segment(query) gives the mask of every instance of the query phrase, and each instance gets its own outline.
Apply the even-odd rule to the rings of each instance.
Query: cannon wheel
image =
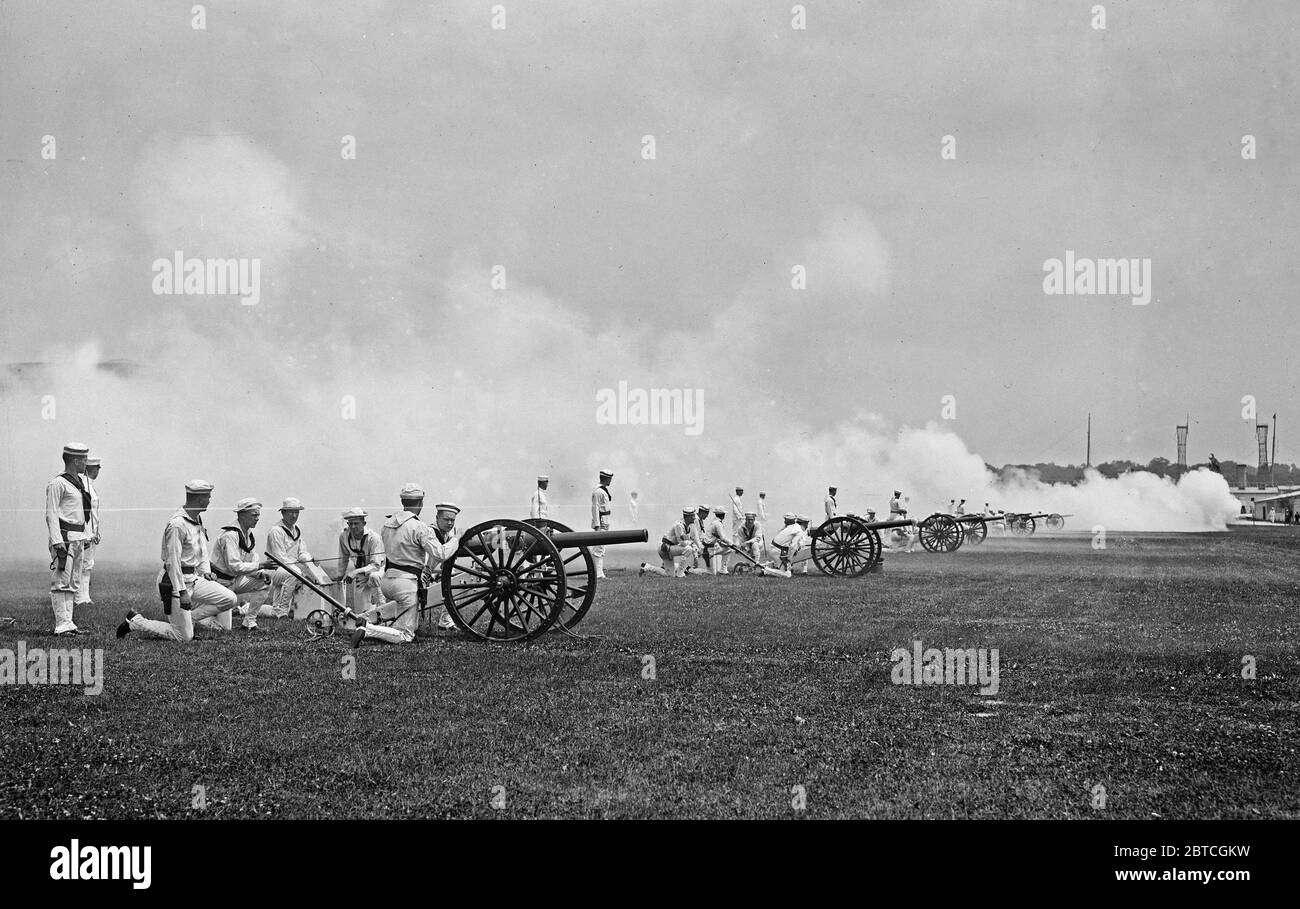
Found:
[[[975,521],[963,522],[963,542],[967,542],[973,546],[977,546],[984,542],[987,537],[988,532],[987,521],[980,519]]]
[[[1050,529],[1061,529],[1064,525],[1064,519],[1060,514],[1052,513],[1046,519],[1046,526]]]
[[[561,554],[565,569],[566,591],[565,606],[556,624],[566,629],[572,629],[584,618],[594,600],[597,585],[594,558],[587,547],[579,547],[570,555]],[[540,528],[549,535],[554,532],[572,532],[571,528],[558,521],[546,518],[529,518],[524,522]],[[573,564],[579,560],[580,564]]]
[[[740,576],[746,575],[752,571],[751,565],[742,562],[730,567],[729,572],[731,575]]]
[[[858,577],[872,568],[881,559],[881,541],[877,532],[856,519],[848,516],[838,516],[830,519],[819,527],[817,536],[812,540],[812,557],[815,565],[823,574],[847,577]]]
[[[1013,523],[1009,524],[1012,534],[1018,536],[1032,536],[1036,528],[1036,524],[1035,519],[1027,515],[1018,515]]]
[[[922,546],[928,551],[934,553],[949,553],[957,550],[962,545],[963,535],[961,527],[952,516],[935,513],[923,520],[919,526],[919,536]]]
[[[456,554],[442,570],[443,603],[457,628],[485,641],[508,642],[527,640],[545,632],[559,619],[565,607],[567,590],[563,560],[560,553],[543,530],[521,521],[505,519],[476,524],[462,535]]]

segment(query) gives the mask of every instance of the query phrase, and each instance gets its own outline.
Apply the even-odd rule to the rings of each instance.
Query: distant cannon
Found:
[[[1064,527],[1064,518],[1073,515],[1054,513],[1007,513],[1003,516],[1007,530],[1013,535],[1026,537],[1034,534],[1039,520],[1045,520],[1045,525],[1050,529],[1057,530]]]
[[[950,553],[960,548],[965,538],[964,525],[952,516],[935,513],[920,521],[905,518],[885,521],[874,521],[865,516],[847,515],[832,517],[812,531],[812,556],[814,563],[823,573],[834,576],[857,577],[873,569],[881,561],[883,548],[879,531],[904,528],[916,528],[921,546],[931,553]]]

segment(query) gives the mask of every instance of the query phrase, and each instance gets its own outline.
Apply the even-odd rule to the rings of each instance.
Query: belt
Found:
[[[404,565],[385,560],[385,566],[386,570],[396,570],[408,573],[418,577],[423,576],[424,568]]]
[[[184,575],[191,575],[197,573],[197,567],[193,566],[181,566],[181,573]],[[168,569],[167,563],[163,563],[164,571],[164,577],[166,577],[167,567]]]
[[[212,572],[214,576],[222,580],[229,581],[235,580],[236,576],[222,571],[213,567]]]

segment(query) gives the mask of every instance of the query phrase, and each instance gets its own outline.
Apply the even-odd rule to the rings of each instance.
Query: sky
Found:
[[[880,507],[900,483],[926,510],[965,495],[1033,506],[1043,490],[993,490],[982,476],[982,462],[1083,462],[1085,418],[1093,414],[1093,459],[1174,457],[1174,426],[1191,413],[1190,458],[1254,460],[1254,419],[1242,419],[1243,396],[1254,395],[1261,420],[1279,413],[1278,461],[1300,461],[1295,284],[1298,6],[1287,2],[1110,2],[1102,30],[1088,2],[806,3],[805,28],[793,28],[790,2],[504,2],[504,24],[489,3],[211,3],[198,29],[190,4],[43,2],[0,4],[0,307],[0,508],[21,516],[0,530],[0,545],[41,550],[38,510],[64,441],[86,441],[104,460],[105,507],[161,510],[121,513],[110,553],[146,553],[188,478],[214,481],[214,524],[240,496],[303,498],[318,538],[349,504],[390,511],[401,483],[414,480],[480,518],[525,510],[536,473],[548,473],[562,518],[583,525],[597,469],[614,469],[616,497],[637,489],[655,534],[680,502],[721,501],[734,484],[767,491],[775,510],[815,511],[832,482],[850,508]],[[1151,260],[1151,303],[1116,295],[1046,295],[1044,262],[1074,256]],[[154,262],[184,257],[258,260],[261,286],[254,306],[228,294],[156,294]],[[697,425],[608,425],[597,420],[597,396],[621,383],[703,396]]]

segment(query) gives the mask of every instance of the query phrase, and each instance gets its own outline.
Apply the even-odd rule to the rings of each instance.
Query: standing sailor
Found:
[[[738,486],[734,488],[734,493],[730,498],[731,514],[732,539],[736,541],[739,537],[739,533],[740,527],[745,523],[745,511],[742,498],[744,491],[743,487]]]
[[[828,493],[824,501],[824,507],[826,519],[832,518],[838,515],[836,498],[837,490],[837,486],[829,486]]]
[[[87,523],[86,532],[89,536],[84,545],[82,570],[78,594],[75,598],[74,606],[94,605],[90,595],[91,572],[94,566],[94,554],[100,539],[99,498],[93,484],[97,480],[101,466],[101,458],[88,456],[83,481],[91,502],[91,513]]]
[[[530,517],[536,519],[548,519],[548,505],[546,491],[550,478],[546,475],[538,475],[537,480],[537,488],[531,497],[530,506]]]
[[[196,624],[224,631],[230,631],[232,612],[238,601],[235,593],[213,580],[207,534],[200,516],[209,506],[213,485],[202,480],[193,480],[185,485],[186,503],[169,521],[164,531],[161,549],[162,568],[158,576],[158,589],[167,621],[145,619],[132,608],[117,629],[117,637],[122,638],[133,630],[149,636],[184,642],[192,641]]]
[[[768,554],[768,541],[767,522],[769,518],[766,500],[766,493],[762,491],[758,492],[757,517],[761,549],[764,557],[766,558]]]
[[[81,633],[73,621],[74,599],[80,591],[85,544],[94,535],[87,527],[92,524],[92,499],[84,478],[89,448],[84,443],[70,442],[62,448],[64,471],[47,483],[45,512],[52,573],[50,597],[54,620],[54,634],[60,635]]]
[[[592,491],[591,518],[591,530],[596,531],[608,531],[610,527],[610,518],[612,498],[610,490],[613,474],[602,469],[599,473],[599,483]],[[598,580],[606,578],[603,568],[605,546],[595,546],[590,549],[594,559],[595,575]]]
[[[260,519],[262,503],[255,498],[247,497],[238,501],[235,507],[236,523],[222,527],[212,550],[210,561],[212,574],[217,581],[239,597],[247,597],[237,609],[244,614],[242,626],[245,630],[256,630],[259,615],[274,615],[273,610],[265,604],[267,590],[271,582],[271,562],[258,560],[254,530]]]

